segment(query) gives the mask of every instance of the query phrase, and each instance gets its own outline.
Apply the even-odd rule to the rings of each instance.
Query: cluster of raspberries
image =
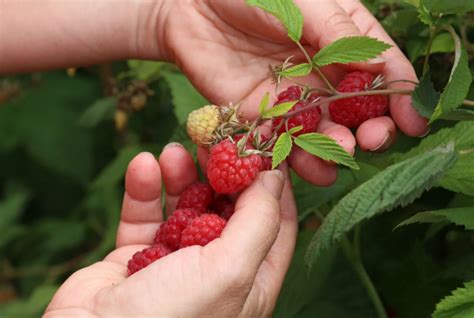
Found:
[[[128,274],[129,276],[142,269],[157,260],[181,248],[196,245],[205,246],[206,244],[219,237],[227,222],[234,212],[234,204],[226,195],[216,194],[209,184],[206,183],[196,182],[187,187],[180,197],[175,211],[159,226],[152,246],[145,249],[134,254],[128,263]]]

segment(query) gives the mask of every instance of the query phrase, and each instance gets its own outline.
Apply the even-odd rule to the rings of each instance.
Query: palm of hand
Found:
[[[166,149],[160,157],[160,165],[151,154],[141,154],[134,159],[129,166],[126,179],[126,190],[117,238],[117,248],[103,260],[73,274],[58,291],[49,306],[45,316],[49,317],[79,314],[83,316],[157,316],[247,315],[268,315],[273,308],[293,251],[296,233],[296,213],[288,179],[283,190],[281,205],[282,213],[280,222],[278,203],[274,196],[261,185],[266,181],[257,181],[241,195],[237,203],[235,216],[231,220],[220,238],[203,247],[195,246],[177,251],[127,278],[127,261],[137,251],[141,250],[153,241],[155,231],[162,220],[161,201],[161,178],[163,177],[167,192],[167,203],[171,209],[183,189],[197,179],[197,173],[191,156],[182,147],[174,146]],[[250,214],[253,221],[249,226]],[[262,228],[262,222],[268,226]]]
[[[168,59],[175,61],[202,94],[215,104],[242,103],[239,110],[245,119],[254,119],[257,115],[257,106],[264,94],[268,91],[275,100],[275,89],[269,67],[280,64],[289,56],[294,56],[293,62],[304,62],[304,56],[294,43],[289,40],[285,32],[276,20],[260,10],[246,6],[244,1],[199,1],[192,4],[174,1],[169,7],[168,18],[162,29]],[[340,37],[362,34],[378,38],[395,46],[382,55],[385,61],[374,64],[359,64],[347,66],[335,65],[325,67],[323,71],[332,83],[337,83],[351,69],[360,69],[383,74],[388,82],[401,79],[416,81],[416,76],[410,63],[372,15],[357,1],[345,1],[334,0],[322,2],[297,1],[305,18],[302,41],[310,55]],[[410,96],[394,95],[390,97],[390,115],[369,120],[359,127],[355,135],[348,129],[331,121],[324,106],[322,120],[317,131],[332,137],[350,153],[354,153],[356,142],[363,150],[382,151],[389,147],[396,139],[396,125],[405,133],[411,136],[417,136],[425,134],[427,130],[426,121],[418,115],[411,105]],[[330,185],[337,179],[337,167],[296,149],[288,161],[296,173],[306,180],[317,185]],[[314,74],[299,80],[314,87],[324,87],[324,83]],[[395,83],[391,88],[412,88],[411,84],[403,83]],[[284,81],[281,89],[292,84]]]

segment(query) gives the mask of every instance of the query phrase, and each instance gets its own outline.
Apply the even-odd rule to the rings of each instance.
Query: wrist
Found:
[[[162,0],[157,0],[151,1],[145,0],[138,0],[135,2],[136,8],[136,20],[134,26],[136,29],[131,34],[130,47],[130,58],[153,60],[158,60],[169,61],[170,59],[166,43],[165,32],[165,26],[170,10],[171,5],[168,1]]]

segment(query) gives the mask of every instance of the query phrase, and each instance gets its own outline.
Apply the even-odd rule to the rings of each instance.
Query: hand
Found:
[[[161,11],[165,16],[160,16],[156,35],[164,58],[176,62],[202,94],[215,104],[226,104],[230,102],[243,102],[241,109],[247,119],[255,118],[259,101],[266,92],[274,93],[268,66],[279,64],[289,56],[294,55],[296,61],[304,61],[302,54],[293,42],[289,40],[284,30],[274,18],[259,9],[247,7],[244,0],[236,1],[200,1],[188,2],[182,1],[164,2]],[[388,81],[403,79],[415,81],[416,75],[410,63],[377,21],[358,0],[327,0],[323,1],[296,1],[303,13],[305,22],[302,41],[309,52],[313,53],[341,37],[365,34],[394,45],[380,59],[369,64],[360,63],[349,66],[329,66],[322,70],[333,83],[337,83],[350,68],[364,69],[376,73],[382,73]],[[350,153],[354,152],[356,141],[362,150],[373,151],[385,151],[396,139],[396,124],[406,135],[421,136],[427,133],[427,122],[412,108],[410,96],[395,95],[390,98],[390,116],[370,119],[359,127],[354,137],[349,129],[330,121],[326,110],[318,131],[333,138]],[[337,179],[337,167],[296,148],[289,160],[294,170],[303,178],[316,185],[330,185]],[[315,76],[310,76],[305,80],[315,86],[324,87],[323,83]],[[391,88],[413,88],[412,84],[396,83]]]
[[[186,317],[269,316],[273,309],[293,253],[297,229],[296,212],[287,170],[262,172],[256,181],[240,195],[236,203],[236,210],[220,237],[204,247],[195,246],[179,250],[157,261],[127,279],[127,261],[135,252],[143,249],[153,241],[155,231],[162,221],[161,198],[161,179],[163,178],[166,189],[166,208],[171,209],[186,186],[197,180],[197,172],[192,158],[180,145],[172,144],[160,155],[159,164],[151,154],[143,153],[134,158],[127,169],[123,207],[116,243],[117,248],[102,261],[76,272],[61,286],[47,309],[45,317],[79,315],[83,317],[117,317],[121,316],[138,317],[168,317],[175,316]]]

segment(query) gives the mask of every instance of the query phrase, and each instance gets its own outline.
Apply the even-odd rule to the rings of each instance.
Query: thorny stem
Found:
[[[308,62],[312,67],[318,74],[320,78],[324,81],[326,85],[332,93],[336,93],[337,92],[333,85],[331,83],[327,78],[322,72],[319,67],[315,65],[310,57],[307,52],[299,41],[296,42],[297,45],[303,53]]]
[[[348,240],[346,236],[342,240],[342,248],[346,256],[350,262],[354,270],[358,276],[365,288],[369,297],[373,304],[378,317],[381,318],[388,318],[386,311],[378,293],[371,279],[366,270],[360,257],[360,252],[357,247]]]
[[[280,118],[290,118],[308,110],[317,106],[337,100],[346,98],[362,96],[375,95],[401,94],[405,95],[409,95],[413,93],[413,90],[403,89],[383,89],[381,90],[376,90],[356,92],[346,93],[340,93],[336,95],[323,99],[315,101],[304,107],[293,112],[285,114]]]

